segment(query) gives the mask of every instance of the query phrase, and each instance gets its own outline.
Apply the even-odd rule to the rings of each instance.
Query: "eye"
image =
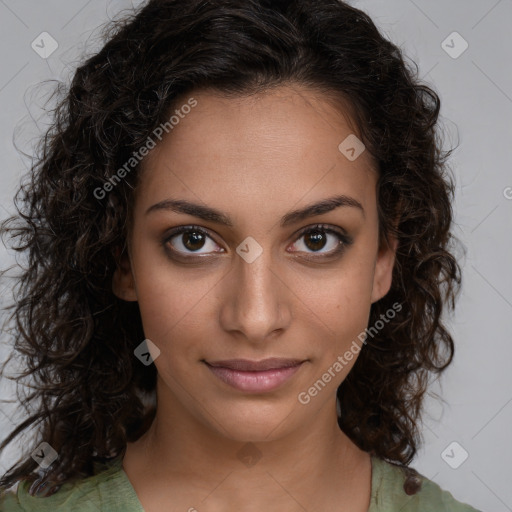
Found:
[[[180,226],[172,231],[165,239],[163,242],[165,246],[171,246],[171,251],[175,253],[199,255],[206,254],[212,252],[224,252],[223,248],[219,251],[213,250],[217,245],[205,230],[197,226]],[[203,252],[199,252],[203,249],[207,250]]]
[[[341,230],[331,228],[325,225],[314,225],[316,226],[306,228],[301,231],[297,240],[304,238],[303,242],[293,244],[294,250],[291,252],[303,252],[315,256],[317,254],[321,257],[335,256],[341,254],[347,246],[351,244],[352,240]],[[162,243],[174,255],[183,255],[188,258],[196,256],[200,257],[212,253],[224,253],[225,249],[215,250],[218,246],[206,230],[198,226],[190,225],[188,226],[181,226],[171,231],[165,238]]]
[[[300,252],[305,252],[313,255],[318,254],[323,257],[328,256],[334,256],[340,254],[352,241],[345,233],[336,229],[330,228],[324,225],[318,225],[306,228],[301,231],[298,240],[304,239],[304,241],[299,243],[295,241],[294,246]],[[326,247],[327,249],[323,251]]]

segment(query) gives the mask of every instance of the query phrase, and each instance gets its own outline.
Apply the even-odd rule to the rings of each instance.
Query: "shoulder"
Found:
[[[396,465],[376,457],[372,457],[372,490],[371,505],[368,512],[389,512],[399,510],[403,512],[481,512],[467,504],[456,500],[451,493],[443,489],[437,484],[411,468]]]
[[[55,493],[45,497],[32,496],[29,492],[30,483],[26,481],[19,481],[16,491],[9,491],[0,497],[0,512],[50,512],[63,511],[84,512],[98,512],[98,510],[107,510],[111,512],[144,512],[133,489],[123,471],[120,459],[105,465],[96,465],[95,475],[75,481],[63,484]]]

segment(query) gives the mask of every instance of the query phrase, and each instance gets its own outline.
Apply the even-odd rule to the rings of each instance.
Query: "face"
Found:
[[[367,327],[371,304],[385,295],[390,288],[394,249],[379,247],[375,164],[366,150],[356,157],[339,149],[340,143],[355,132],[351,122],[320,93],[290,84],[257,96],[229,99],[207,90],[189,95],[198,103],[180,119],[146,159],[135,199],[129,254],[114,276],[114,291],[121,299],[139,302],[145,335],[161,351],[154,361],[157,368],[159,410],[164,400],[175,418],[207,428],[233,439],[246,442],[273,439],[335,412],[335,392],[354,364],[358,354],[340,366],[334,366]],[[227,360],[263,361],[269,358],[284,358],[293,362],[269,364],[275,369],[250,373],[234,363],[218,363]],[[317,393],[307,393],[330,367],[330,380]]]

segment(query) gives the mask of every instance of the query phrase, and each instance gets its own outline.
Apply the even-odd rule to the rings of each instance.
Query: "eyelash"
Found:
[[[320,253],[316,256],[315,253],[307,253],[309,256],[305,259],[325,259],[340,256],[345,250],[353,242],[352,238],[343,233],[324,224],[317,224],[302,229],[298,234],[296,240],[297,241],[305,235],[312,233],[319,232],[326,234],[331,234],[336,236],[340,242],[335,249],[327,253]],[[187,232],[198,232],[213,240],[209,233],[205,229],[195,225],[189,225],[185,226],[181,226],[172,230],[162,241],[164,248],[173,255],[179,255],[180,258],[191,260],[207,257],[206,255],[184,256],[178,251],[169,247],[169,241],[178,235]]]

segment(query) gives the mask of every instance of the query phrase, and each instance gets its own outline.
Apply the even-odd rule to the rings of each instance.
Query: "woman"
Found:
[[[4,495],[4,510],[172,510],[475,511],[408,466],[417,451],[422,400],[431,375],[441,373],[451,362],[455,346],[440,317],[446,306],[453,306],[461,273],[450,251],[453,189],[436,129],[440,103],[436,93],[416,79],[398,48],[384,38],[366,14],[337,0],[247,1],[151,0],[131,19],[113,25],[104,48],[78,69],[68,94],[61,102],[29,184],[18,193],[20,216],[5,222],[3,229],[29,257],[29,266],[20,277],[20,299],[14,307],[15,348],[26,356],[27,374],[34,374],[40,383],[30,400],[42,400],[37,412],[7,437],[0,450],[28,425],[41,420],[38,441],[0,481],[5,490],[19,480],[18,490]]]

